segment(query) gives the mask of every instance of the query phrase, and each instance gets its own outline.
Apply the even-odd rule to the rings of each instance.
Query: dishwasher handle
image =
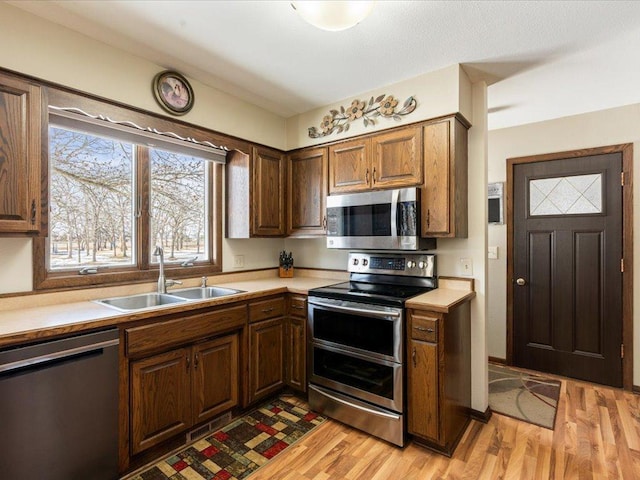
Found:
[[[3,373],[28,367],[37,366],[43,366],[49,363],[78,355],[96,352],[105,348],[115,346],[119,344],[119,340],[115,339],[98,343],[55,352],[39,356],[0,365],[0,373]]]
[[[43,368],[47,363],[56,362],[81,355],[90,355],[96,353],[100,353],[103,349],[117,346],[119,342],[118,328],[111,329],[61,338],[34,344],[0,350],[0,374],[30,367]]]

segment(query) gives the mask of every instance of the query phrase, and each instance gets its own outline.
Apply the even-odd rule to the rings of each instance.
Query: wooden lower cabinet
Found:
[[[287,320],[285,336],[286,340],[285,357],[285,381],[286,385],[300,392],[306,392],[306,329],[307,319],[306,296],[298,295],[289,295],[289,315]]]
[[[212,418],[238,404],[238,333],[229,335],[183,348],[179,348],[139,360],[130,362],[130,379],[131,453],[135,455],[172,437],[196,424]]]
[[[191,402],[189,365],[190,361],[190,349],[181,348],[140,360],[131,363],[131,404],[130,408],[131,416],[131,452],[136,454],[161,442],[186,429],[190,425],[191,417],[190,406]]]
[[[283,316],[257,322],[249,325],[250,360],[249,371],[249,381],[248,404],[253,403],[274,393],[284,385],[284,357],[283,353],[285,324]]]
[[[199,344],[194,346],[192,385],[192,422],[196,424],[215,417],[219,414],[238,405],[239,396],[238,391],[239,380],[238,373],[239,360],[238,355],[238,335],[230,335]]]
[[[469,302],[465,302],[447,313],[410,309],[408,314],[407,343],[408,347],[407,356],[407,427],[415,442],[446,455],[451,455],[470,421],[471,408],[470,307]]]

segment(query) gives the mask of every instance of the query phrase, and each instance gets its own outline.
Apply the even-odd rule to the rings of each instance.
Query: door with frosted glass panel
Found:
[[[620,152],[567,159],[516,164],[513,170],[513,362],[517,366],[615,386],[622,386],[621,344],[622,340],[622,188],[621,184],[622,156]]]

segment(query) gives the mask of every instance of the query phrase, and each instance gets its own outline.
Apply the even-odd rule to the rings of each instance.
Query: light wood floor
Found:
[[[562,387],[555,427],[553,431],[494,413],[487,425],[472,420],[452,458],[441,456],[411,443],[403,449],[398,448],[334,421],[329,421],[288,449],[248,478],[252,480],[329,480],[348,479],[352,480],[471,479],[640,479],[640,396],[621,390],[561,378]]]

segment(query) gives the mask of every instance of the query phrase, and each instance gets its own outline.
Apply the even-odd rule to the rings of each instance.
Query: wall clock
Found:
[[[184,76],[174,71],[167,70],[157,74],[153,81],[153,91],[156,99],[162,108],[175,115],[183,115],[190,111],[193,106],[194,100],[194,96],[192,88]]]

